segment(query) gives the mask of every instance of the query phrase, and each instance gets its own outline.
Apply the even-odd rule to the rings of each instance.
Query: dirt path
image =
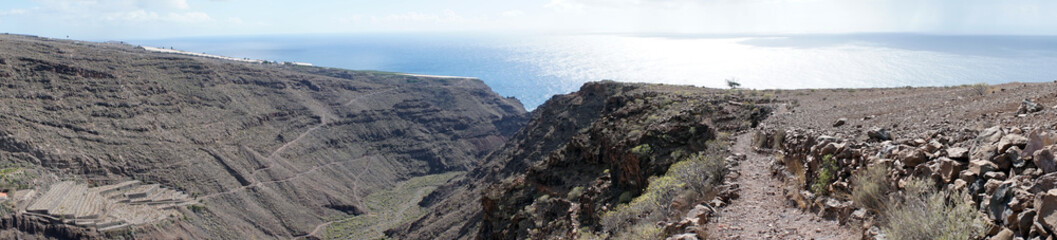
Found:
[[[728,206],[722,208],[710,222],[708,228],[708,236],[717,239],[859,239],[858,234],[847,228],[840,226],[838,222],[821,219],[812,213],[802,211],[788,205],[786,199],[783,195],[783,183],[771,177],[770,170],[770,156],[758,154],[751,149],[751,134],[742,134],[737,137],[736,143],[733,147],[734,152],[745,154],[747,158],[732,170],[741,174],[733,183],[740,185],[740,198],[736,199]]]

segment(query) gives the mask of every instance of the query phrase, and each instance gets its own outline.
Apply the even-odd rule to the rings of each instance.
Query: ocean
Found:
[[[531,111],[553,95],[576,91],[584,82],[602,80],[679,84],[725,88],[727,79],[734,79],[746,89],[849,88],[956,85],[982,83],[1057,81],[1057,36],[965,36],[906,34],[780,35],[671,35],[663,34],[641,35],[603,34],[575,35],[509,35],[424,33],[420,34],[374,33],[370,34],[259,36],[162,39],[125,41],[132,44],[168,48],[241,58],[312,63],[317,66],[436,75],[478,77],[501,95],[517,97]]]

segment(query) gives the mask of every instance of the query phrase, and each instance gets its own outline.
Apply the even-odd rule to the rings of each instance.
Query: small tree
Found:
[[[726,80],[727,85],[732,89],[735,89],[741,86],[741,85],[737,80],[736,78],[731,78]]]

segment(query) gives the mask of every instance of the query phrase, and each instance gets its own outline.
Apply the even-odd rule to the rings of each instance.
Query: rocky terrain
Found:
[[[526,122],[527,115],[517,100],[498,96],[478,79],[455,79],[274,64],[257,64],[152,52],[126,44],[79,42],[0,34],[0,157],[5,191],[36,190],[36,196],[4,205],[2,237],[150,238],[159,237],[213,239],[258,239],[304,237],[327,237],[329,225],[363,230],[339,223],[347,219],[376,214],[369,197],[389,192],[411,179],[435,176],[440,179],[462,174],[478,164]],[[116,229],[105,229],[45,218],[30,218],[19,209],[56,186],[98,187],[132,180],[186,194],[194,202],[160,218]],[[417,201],[412,193],[398,196],[404,201]],[[41,201],[66,201],[50,195]],[[431,188],[418,188],[424,198]]]
[[[1019,83],[916,88],[772,90],[726,89],[603,81],[584,84],[578,92],[557,95],[529,114],[516,99],[499,97],[478,79],[422,76],[267,63],[239,62],[151,51],[119,43],[91,43],[2,34],[0,48],[0,189],[11,197],[0,205],[0,238],[152,238],[241,239],[304,238],[343,239],[1044,239],[1057,238],[1057,83]]]
[[[589,83],[576,93],[556,96],[534,112],[532,121],[503,147],[489,156],[485,165],[419,203],[434,210],[414,222],[386,233],[395,238],[563,239],[933,239],[1045,239],[1053,234],[1050,206],[1053,179],[1049,171],[1057,108],[1057,83],[1040,83],[917,88],[784,90],[711,90],[677,86],[604,83]],[[701,156],[724,159],[719,172],[686,167],[700,161]],[[704,181],[704,187],[695,187],[683,178]],[[454,185],[471,186],[459,190]]]

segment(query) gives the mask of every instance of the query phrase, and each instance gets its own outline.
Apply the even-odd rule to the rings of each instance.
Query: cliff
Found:
[[[478,79],[457,79],[272,64],[255,64],[153,52],[123,44],[75,42],[2,34],[0,48],[0,165],[17,173],[18,181],[3,186],[18,193],[32,193],[12,207],[17,213],[54,183],[65,179],[96,187],[134,179],[188,195],[194,202],[174,209],[179,213],[154,222],[130,225],[128,232],[102,233],[94,229],[53,222],[49,227],[23,223],[27,219],[8,215],[4,235],[40,234],[55,237],[111,236],[158,236],[196,238],[259,239],[310,236],[323,237],[330,223],[373,212],[366,197],[399,186],[416,177],[457,175],[476,166],[524,124],[528,117],[518,100],[500,97]],[[64,226],[70,230],[46,230]],[[65,233],[90,232],[86,236]]]

